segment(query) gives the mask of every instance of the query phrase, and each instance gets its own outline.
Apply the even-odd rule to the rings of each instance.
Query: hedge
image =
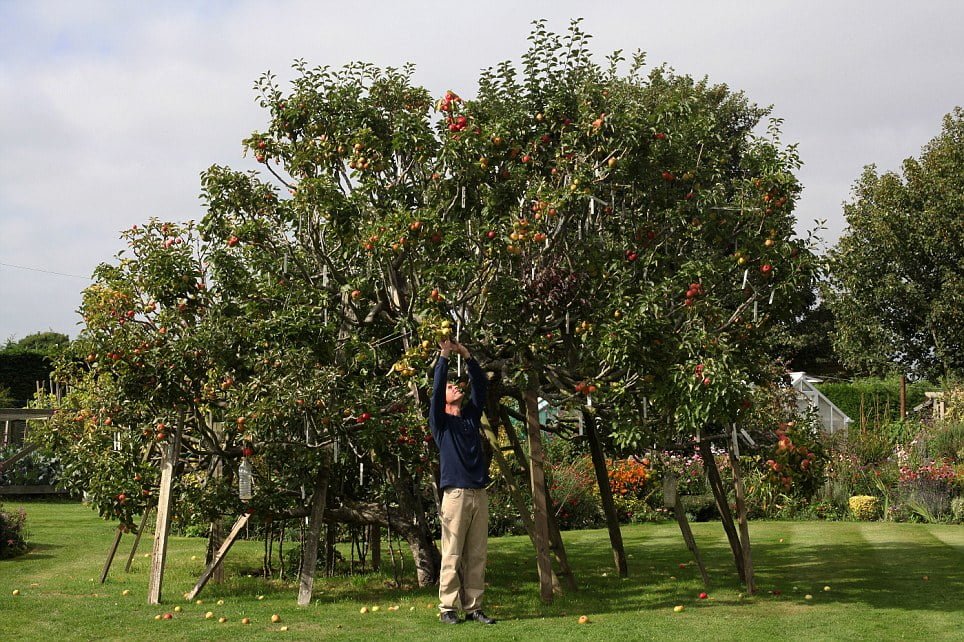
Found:
[[[853,420],[853,426],[859,426],[861,422],[861,403],[863,399],[863,415],[868,425],[883,425],[899,420],[899,407],[900,386],[899,377],[891,377],[886,379],[866,378],[847,383],[822,383],[815,385],[821,392]],[[940,391],[941,387],[926,381],[907,383],[907,395],[906,406],[909,413],[914,406],[925,402],[925,391]]]
[[[47,382],[52,367],[49,360],[46,356],[32,352],[24,351],[22,352],[0,352],[0,388],[5,388],[9,390],[9,395],[13,398],[15,407],[23,407],[35,396],[37,381]]]

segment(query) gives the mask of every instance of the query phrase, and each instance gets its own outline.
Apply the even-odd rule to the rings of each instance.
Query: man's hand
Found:
[[[450,353],[454,351],[459,354],[464,358],[469,358],[470,354],[467,348],[463,345],[457,342],[452,341],[449,339],[445,339],[439,343],[440,352],[442,357],[448,358]]]

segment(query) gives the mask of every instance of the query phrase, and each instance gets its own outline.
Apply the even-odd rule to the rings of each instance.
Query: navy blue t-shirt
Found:
[[[440,487],[443,491],[447,488],[483,488],[489,483],[488,466],[482,444],[481,419],[485,407],[487,383],[484,373],[474,359],[468,358],[467,363],[471,394],[470,400],[462,406],[461,416],[450,415],[445,412],[446,387],[449,359],[440,357],[435,368],[433,390],[430,406],[429,423],[433,437],[440,454]]]

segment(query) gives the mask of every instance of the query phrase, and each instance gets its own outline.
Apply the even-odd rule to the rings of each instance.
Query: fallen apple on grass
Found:
[[[581,624],[586,624],[590,622],[590,620],[587,615],[583,615],[578,618],[578,623]]]
[[[674,612],[679,613],[684,611],[685,609],[684,605],[676,605],[678,606],[674,606]]]

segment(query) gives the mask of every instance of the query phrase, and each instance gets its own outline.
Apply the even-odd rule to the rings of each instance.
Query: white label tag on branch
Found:
[[[749,270],[745,269],[742,281],[741,289],[745,288],[747,284],[748,278],[748,274]]]

